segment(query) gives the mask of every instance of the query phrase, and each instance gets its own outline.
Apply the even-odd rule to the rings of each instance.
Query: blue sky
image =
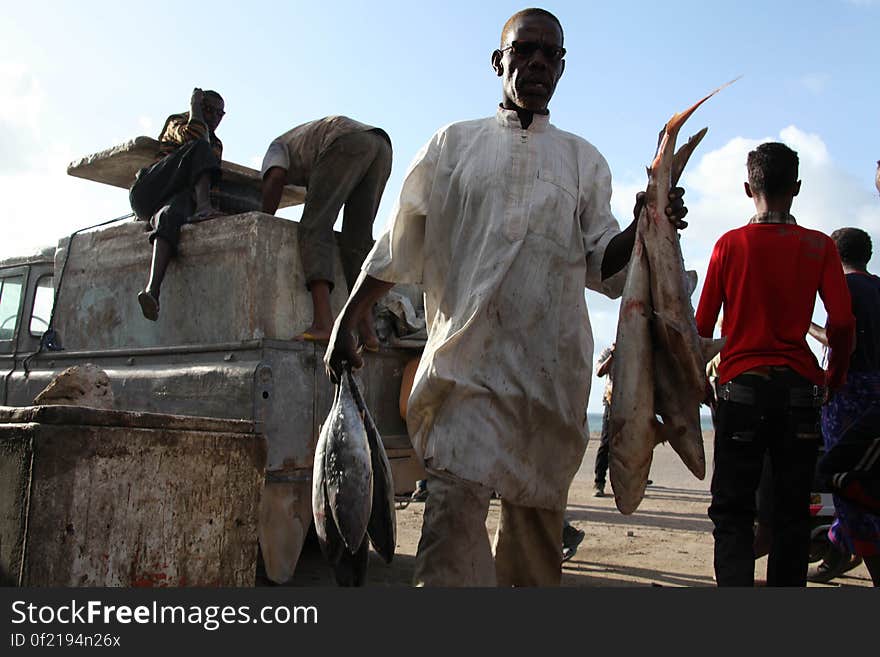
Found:
[[[142,134],[155,136],[168,113],[185,110],[193,85],[219,90],[227,101],[227,115],[218,132],[224,142],[226,159],[255,167],[271,139],[299,123],[330,114],[345,114],[389,131],[396,159],[374,232],[383,229],[409,160],[438,127],[453,121],[490,115],[500,98],[500,85],[488,63],[504,20],[525,4],[508,2],[306,2],[124,3],[85,1],[38,3],[4,2],[0,36],[0,184],[5,216],[0,258],[53,242],[73,229],[128,212],[126,191],[66,177],[66,162]],[[880,153],[875,41],[880,30],[880,2],[868,0],[697,2],[554,2],[543,5],[562,19],[568,64],[550,108],[552,122],[593,142],[607,158],[615,178],[614,210],[622,223],[629,223],[633,194],[644,185],[644,166],[653,154],[657,133],[667,118],[718,85],[740,74],[745,77],[704,105],[686,127],[688,134],[707,124],[710,129],[684,179],[691,223],[683,237],[686,262],[702,275],[715,239],[748,218],[751,206],[742,194],[745,152],[764,139],[783,139],[801,153],[803,190],[792,211],[803,224],[829,232],[840,225],[858,225],[870,231],[880,249],[880,200],[872,183]],[[613,339],[617,304],[589,293],[597,350]],[[594,386],[591,407],[597,409],[599,386]]]

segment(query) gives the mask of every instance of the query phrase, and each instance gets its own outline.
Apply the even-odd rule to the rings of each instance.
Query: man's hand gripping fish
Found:
[[[655,445],[668,441],[698,479],[705,478],[705,459],[699,409],[705,394],[705,365],[721,348],[724,340],[706,340],[698,335],[690,298],[697,283],[696,272],[685,271],[677,230],[665,215],[669,192],[677,183],[690,156],[708,130],[703,128],[675,153],[675,143],[682,125],[702,103],[733,82],[729,82],[684,111],[673,116],[663,129],[655,158],[649,169],[645,203],[639,216],[636,235],[621,303],[612,375],[614,383],[611,400],[610,479],[618,509],[625,514],[632,513],[643,499]]]

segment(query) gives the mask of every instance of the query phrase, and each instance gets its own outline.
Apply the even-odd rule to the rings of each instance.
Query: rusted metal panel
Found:
[[[333,388],[325,373],[323,361],[325,347],[311,342],[264,339],[248,343],[211,346],[214,351],[192,348],[159,348],[46,354],[32,363],[29,375],[20,370],[11,376],[9,404],[27,406],[59,371],[74,363],[87,362],[95,364],[107,373],[119,409],[221,418],[242,419],[260,423],[268,443],[267,471],[310,470],[318,430],[332,404]],[[398,412],[398,400],[402,370],[411,354],[403,350],[383,348],[378,354],[365,354],[367,366],[357,374],[363,381],[367,402],[387,449],[408,448],[410,444],[405,425]]]
[[[293,349],[268,349],[264,351],[262,364],[254,374],[254,417],[260,422],[267,439],[268,447],[267,471],[287,471],[311,467],[317,436],[315,425],[316,399],[320,397],[326,378],[323,374],[323,364],[314,344],[301,342]]]
[[[9,377],[9,393],[6,403],[13,406],[32,405],[35,395],[45,388],[59,372],[72,365],[87,363],[96,365],[108,374],[118,409],[237,419],[252,419],[252,383],[254,370],[259,364],[262,353],[259,340],[249,343],[210,345],[208,350],[200,348],[153,348],[79,352],[67,351],[46,353],[31,361],[27,374],[21,367]]]
[[[128,427],[137,428],[250,434],[254,434],[254,426],[252,422],[239,420],[139,412],[135,411],[120,411],[68,405],[48,405],[15,408],[11,407],[0,407],[0,423],[36,423],[54,425],[74,425],[121,428]]]
[[[0,424],[0,586],[19,585],[23,555],[29,493],[32,447],[32,434],[27,425],[10,425]]]
[[[265,443],[249,423],[65,407],[53,409],[24,409],[21,419],[36,417],[50,422],[20,424],[12,440],[31,441],[33,453],[22,584],[28,586],[252,586],[257,556],[257,510],[265,460]]]

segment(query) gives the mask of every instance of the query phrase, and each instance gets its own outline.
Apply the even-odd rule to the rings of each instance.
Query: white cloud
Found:
[[[807,165],[811,167],[827,167],[833,165],[826,146],[819,135],[804,132],[792,125],[783,129],[779,135],[782,142],[787,144],[797,152],[802,166]]]
[[[67,143],[47,136],[44,127],[50,119],[46,107],[46,95],[40,82],[22,64],[6,62],[0,65],[0,196],[3,200],[3,228],[0,243],[0,258],[31,253],[39,248],[57,243],[59,238],[77,229],[129,211],[125,191],[81,181],[66,175],[66,166],[76,155]]]
[[[38,248],[55,244],[62,237],[80,228],[129,212],[126,191],[90,183],[62,174],[70,158],[60,152],[46,158],[45,165],[20,172],[0,175],[0,197],[4,198],[4,215],[3,236],[0,242],[0,259],[32,252]]]
[[[41,127],[40,118],[45,102],[45,94],[38,80],[28,73],[24,66],[11,62],[2,62],[0,66],[0,174],[19,170],[29,165],[29,160],[32,151],[29,147],[33,140],[39,139]]]
[[[140,116],[137,120],[138,126],[142,134],[147,135],[152,135],[159,130],[158,129],[153,118],[148,116]]]
[[[12,62],[0,63],[0,123],[7,124],[20,128],[25,128],[36,134],[40,127],[39,116],[43,109],[45,100],[45,94],[39,82],[27,69],[23,64]]]

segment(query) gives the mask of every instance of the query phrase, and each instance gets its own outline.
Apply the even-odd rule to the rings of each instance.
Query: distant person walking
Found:
[[[610,408],[613,383],[612,378],[612,367],[615,343],[601,351],[596,363],[596,376],[600,378],[604,376],[607,377],[603,397],[603,415],[600,441],[595,460],[594,497],[604,497],[609,460],[610,420]]]

